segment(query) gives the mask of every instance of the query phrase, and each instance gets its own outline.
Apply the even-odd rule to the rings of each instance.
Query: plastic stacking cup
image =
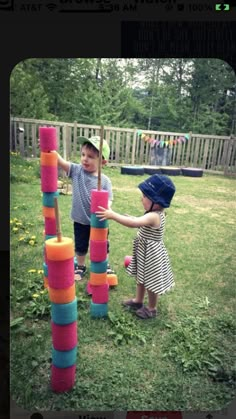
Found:
[[[109,286],[108,284],[104,284],[104,285],[97,286],[91,285],[92,293],[92,302],[96,304],[103,304],[108,302],[109,298]]]
[[[69,259],[74,257],[74,244],[72,238],[62,237],[61,242],[57,241],[57,238],[53,238],[46,241],[45,243],[46,249],[47,259],[57,261]]]
[[[108,234],[108,228],[104,228],[104,229],[92,227],[90,229],[90,240],[100,241],[104,241],[107,240]]]
[[[52,364],[58,367],[59,368],[66,368],[71,366],[75,364],[76,363],[77,351],[77,346],[72,349],[68,351],[59,351],[54,348],[52,348]]]
[[[50,218],[55,219],[55,208],[43,206],[42,209],[42,213],[45,218]]]
[[[103,304],[96,304],[92,302],[90,304],[90,311],[91,317],[96,318],[106,317],[108,313],[108,305],[107,303]]]
[[[124,262],[124,266],[127,267],[128,267],[129,263],[130,264],[132,257],[132,256],[127,255],[126,257],[125,255]]]
[[[110,287],[111,286],[117,286],[118,284],[118,279],[116,274],[107,274],[107,281]]]
[[[74,322],[67,325],[59,325],[51,321],[52,339],[52,341],[54,349],[61,351],[65,351],[72,350],[77,344],[78,339],[77,330],[77,321],[74,321]]]
[[[57,129],[54,127],[39,127],[39,128],[40,150],[43,152],[47,152],[53,150],[57,150],[58,146],[57,141]]]
[[[91,213],[94,213],[100,209],[97,207],[101,206],[105,208],[108,208],[109,193],[105,190],[100,190],[92,189],[91,194]]]
[[[52,217],[45,217],[44,221],[45,231],[45,235],[48,235],[55,236],[57,232],[56,229],[56,219]]]
[[[90,260],[93,262],[101,262],[107,259],[107,240],[103,241],[100,241],[90,240]]]
[[[70,367],[66,368],[59,368],[54,365],[51,366],[51,387],[52,391],[57,392],[59,393],[68,391],[73,388],[75,382],[76,370],[76,366],[75,364]]]
[[[48,289],[49,291],[49,298],[51,302],[58,304],[66,304],[73,301],[75,298],[75,283],[72,283],[74,284],[70,286],[71,287],[60,289],[51,288],[50,285]]]
[[[58,161],[58,157],[56,153],[45,152],[41,152],[40,155],[40,164],[43,166],[53,166],[57,167]]]
[[[54,191],[56,192],[43,192],[43,196],[42,201],[43,206],[48,207],[53,207],[53,209],[55,204],[54,201],[54,197],[58,197],[59,195],[59,191]]]
[[[106,258],[106,260],[99,262],[92,262],[91,260],[90,265],[90,272],[99,273],[103,273],[107,271],[108,260]]]
[[[96,273],[90,272],[90,280],[89,280],[91,285],[100,286],[98,285],[103,285],[107,283],[107,272],[100,273]]]
[[[97,214],[91,213],[90,222],[91,227],[98,228],[102,228],[100,229],[107,228],[108,226],[108,220],[99,221],[101,220],[95,215]]]
[[[73,257],[68,259],[56,261],[48,259],[48,271],[49,285],[51,288],[58,289],[67,288],[73,285],[74,283],[74,259]]]
[[[51,318],[54,323],[60,325],[66,325],[72,323],[76,321],[78,317],[77,301],[76,297],[72,302],[64,304],[60,304],[52,303],[51,306]]]
[[[41,191],[44,192],[55,192],[57,189],[58,169],[58,167],[56,166],[40,166],[41,180]]]

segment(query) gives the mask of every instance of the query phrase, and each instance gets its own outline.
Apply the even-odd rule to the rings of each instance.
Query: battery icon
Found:
[[[215,4],[215,10],[218,11],[228,11],[230,10],[230,6],[229,4],[225,4],[221,3],[222,4]]]

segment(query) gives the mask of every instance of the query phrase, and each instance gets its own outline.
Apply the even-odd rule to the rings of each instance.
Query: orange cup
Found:
[[[62,237],[60,243],[57,239],[57,237],[53,237],[45,241],[47,259],[55,261],[60,261],[68,259],[74,257],[74,243],[72,239],[66,237]]]
[[[55,153],[45,152],[41,152],[40,155],[40,164],[44,166],[57,166],[58,160],[57,154]]]
[[[109,285],[110,286],[114,286],[118,285],[118,279],[116,274],[108,274],[107,277],[107,281]]]
[[[102,273],[98,273],[90,272],[90,279],[89,281],[91,285],[102,285],[107,283],[107,274],[106,272]]]
[[[75,282],[73,285],[67,288],[61,289],[55,289],[50,287],[48,288],[49,292],[49,298],[51,302],[59,304],[66,304],[72,302],[75,298]]]
[[[49,207],[43,206],[42,209],[43,216],[46,218],[55,218],[55,208],[53,207]]]
[[[102,241],[107,240],[108,232],[108,228],[100,228],[90,227],[90,240]]]

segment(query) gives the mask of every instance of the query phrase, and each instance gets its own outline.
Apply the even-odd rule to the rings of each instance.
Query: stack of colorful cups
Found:
[[[54,205],[54,197],[57,197],[59,194],[57,190],[58,167],[57,166],[57,153],[50,153],[50,151],[58,149],[57,140],[57,132],[55,127],[39,127],[39,131],[40,149],[41,150],[40,157],[41,183],[41,190],[43,193],[43,197],[42,201],[44,221],[44,235],[45,241],[48,239],[56,236],[56,223]],[[43,265],[44,277],[44,287],[47,288],[48,286],[48,271],[45,254],[45,247],[44,249],[44,261]]]
[[[88,284],[92,295],[92,300],[90,306],[90,313],[92,317],[106,317],[108,313],[109,287],[107,280],[107,247],[108,225],[108,220],[100,221],[95,214],[99,209],[99,205],[105,208],[108,208],[108,191],[104,190],[94,190],[91,191],[91,215],[90,238],[90,279]]]
[[[74,246],[72,238],[62,237],[60,242],[57,238],[51,238],[45,241],[48,271],[49,296],[51,303],[51,319],[52,341],[52,356],[51,379],[51,387],[54,392],[64,392],[69,390],[74,386],[76,369],[77,347],[78,336],[77,335],[77,300],[75,294],[74,269]]]

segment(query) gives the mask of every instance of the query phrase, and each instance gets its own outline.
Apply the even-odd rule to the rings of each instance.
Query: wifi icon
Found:
[[[57,9],[57,5],[52,3],[50,3],[45,6],[47,7],[49,11],[54,11],[55,9],[56,7]]]

